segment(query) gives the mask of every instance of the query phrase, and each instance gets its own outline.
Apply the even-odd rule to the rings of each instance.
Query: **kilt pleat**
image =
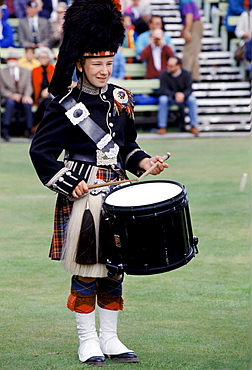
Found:
[[[58,194],[55,208],[54,221],[54,228],[49,257],[53,260],[61,260],[62,251],[65,239],[67,226],[69,221],[73,205],[73,201],[70,201],[67,197],[62,194]]]

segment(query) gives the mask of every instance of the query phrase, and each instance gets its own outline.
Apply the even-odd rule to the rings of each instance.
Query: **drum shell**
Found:
[[[122,263],[127,274],[138,275],[154,274],[172,270],[181,266],[188,262],[194,255],[193,240],[187,194],[185,187],[178,183],[171,182],[181,187],[181,193],[174,197],[158,203],[143,206],[123,207],[107,204],[105,199],[103,206],[109,229],[115,240],[109,244],[107,252],[108,260],[116,262],[118,264]]]

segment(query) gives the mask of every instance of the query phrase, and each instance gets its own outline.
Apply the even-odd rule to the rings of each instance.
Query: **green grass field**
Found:
[[[250,300],[251,206],[251,142],[248,138],[202,138],[163,140],[141,140],[140,145],[151,154],[163,154],[167,151],[171,152],[170,167],[158,177],[148,176],[146,180],[164,179],[178,181],[187,187],[194,233],[199,239],[199,254],[185,266],[170,272],[149,276],[125,276],[124,288],[125,310],[120,313],[119,335],[123,342],[137,353],[141,362],[137,364],[116,364],[108,360],[108,368],[112,370],[152,369],[173,370],[250,370]],[[77,357],[78,342],[74,314],[66,308],[66,300],[69,294],[70,277],[58,263],[47,258],[52,231],[55,195],[41,185],[33,169],[28,156],[29,145],[25,143],[2,143],[1,148],[0,198],[1,214],[1,261],[0,270],[1,288],[0,370],[65,370],[91,368],[80,363]],[[248,173],[248,181],[243,193],[238,191],[242,173]]]

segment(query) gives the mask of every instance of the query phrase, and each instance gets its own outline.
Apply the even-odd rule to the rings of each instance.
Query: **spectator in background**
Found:
[[[0,9],[0,47],[2,48],[15,47],[14,42],[13,36],[14,34],[14,30],[7,20],[9,15],[9,13],[7,9],[1,6]]]
[[[182,58],[184,68],[191,72],[193,81],[200,81],[199,64],[199,54],[201,50],[201,41],[203,34],[203,24],[200,19],[200,15],[199,10],[194,0],[179,0],[179,10],[180,10],[183,27],[181,31],[181,37],[184,37],[185,43],[183,49],[183,60]]]
[[[14,1],[12,0],[5,0],[4,3],[4,4],[6,7],[8,11],[10,17],[15,17],[14,10]]]
[[[50,42],[50,23],[47,18],[38,17],[38,14],[42,6],[41,0],[36,0],[32,1],[29,1],[26,8],[26,17],[20,19],[18,29],[18,39],[21,47],[25,48],[30,47],[36,48],[37,47],[49,46]]]
[[[237,38],[241,38],[247,40],[251,39],[252,37],[252,5],[249,5],[249,9],[245,11],[242,12],[239,18],[239,20],[236,26],[235,30],[235,34]]]
[[[250,4],[249,9],[241,13],[238,23],[235,29],[235,34],[237,38],[241,38],[245,44],[245,48],[244,57],[246,76],[245,75],[246,80],[250,80],[250,76],[249,76],[252,70],[251,56],[252,32],[252,8]]]
[[[176,104],[180,106],[184,106],[188,107],[189,111],[190,123],[191,128],[190,131],[193,135],[198,136],[199,132],[197,128],[198,120],[197,107],[197,103],[196,99],[192,94],[192,83],[191,74],[186,69],[182,68],[182,61],[178,57],[174,56],[170,57],[167,63],[167,70],[163,71],[160,76],[160,89],[156,92],[159,96],[158,123],[158,133],[162,135],[166,133],[166,129],[167,125],[169,110],[169,105]]]
[[[145,47],[149,45],[150,41],[151,32],[155,30],[156,29],[163,29],[163,24],[162,19],[160,16],[152,15],[148,25],[149,26],[149,30],[141,34],[137,37],[136,44],[136,51],[137,55],[141,55],[142,52]],[[164,35],[165,43],[173,49],[173,45],[170,37],[165,31]]]
[[[45,109],[48,104],[52,99],[52,95],[48,91],[48,87],[53,75],[55,66],[53,65],[54,56],[52,52],[48,47],[42,47],[37,50],[37,58],[41,65],[37,67],[32,70],[32,80],[34,95],[34,104],[38,106],[38,107],[34,115],[34,126],[38,125],[42,119]]]
[[[18,18],[21,18],[26,17],[26,8],[29,0],[13,0],[14,11],[14,15]]]
[[[134,24],[136,34],[139,35],[149,30],[149,22],[151,18],[151,13],[148,8],[146,9],[144,8],[141,14],[140,18],[133,22],[133,26]]]
[[[140,18],[144,10],[146,11],[147,10],[150,14],[151,12],[150,6],[148,3],[142,4],[141,0],[132,0],[132,4],[130,6],[125,9],[124,14],[129,15],[131,19],[132,23],[133,22]]]
[[[65,2],[59,2],[56,9],[57,14],[57,18],[55,21],[51,21],[50,41],[50,47],[53,48],[59,48],[62,40],[62,34],[63,28],[62,30],[64,20],[64,16],[68,6],[67,5]]]
[[[27,68],[30,70],[32,70],[37,67],[40,66],[40,62],[38,60],[35,56],[35,49],[31,47],[27,47],[26,49],[25,47],[25,53],[23,57],[19,58],[18,63],[19,66],[22,67]]]
[[[43,5],[42,10],[38,13],[39,17],[42,17],[53,20],[54,22],[57,18],[57,8],[59,1],[57,0],[43,0]],[[68,2],[69,1],[65,0],[60,0],[60,2],[64,2],[67,6]]]
[[[135,27],[132,23],[131,19],[129,15],[124,15],[123,18],[123,22],[125,30],[125,36],[124,41],[122,45],[124,47],[131,48],[135,48],[135,41],[137,37],[137,35],[135,31]]]
[[[11,13],[11,11],[10,11],[8,6],[7,5],[5,0],[0,0],[0,8],[2,9],[3,13],[3,17],[5,20],[9,18]]]
[[[114,83],[118,82],[115,80],[123,80],[125,77],[125,68],[126,60],[122,53],[122,52],[119,48],[113,59],[113,68],[111,76],[109,81]]]
[[[122,13],[123,13],[125,9],[129,6],[130,6],[130,0],[120,0],[120,1],[122,8]]]
[[[132,1],[131,5],[124,10],[124,14],[130,16],[132,23],[140,17],[140,0],[132,0]]]
[[[1,79],[0,89],[2,100],[2,102],[5,108],[3,117],[2,132],[3,139],[6,141],[10,141],[9,130],[11,121],[15,108],[19,110],[22,109],[24,110],[26,119],[26,126],[28,133],[29,137],[31,137],[31,132],[33,121],[32,112],[32,108],[33,100],[31,96],[33,91],[31,81],[31,71],[26,68],[18,67],[18,54],[16,50],[11,47],[9,53],[7,57],[7,67],[0,69],[0,81]]]
[[[120,0],[120,2],[122,6],[122,13],[124,13],[127,8],[132,5],[132,0]],[[143,6],[148,5],[149,7],[150,3],[150,0],[141,0],[141,3]]]
[[[166,69],[168,59],[175,54],[169,46],[165,44],[164,35],[163,31],[160,29],[155,29],[151,34],[150,40],[150,44],[144,48],[143,52],[142,50],[140,60],[147,63],[147,68],[145,78],[148,79],[158,78],[161,72]]]
[[[229,17],[232,16],[238,16],[242,14],[242,12],[243,12],[250,9],[252,5],[252,0],[228,0],[228,6],[226,15],[225,20],[225,25],[227,30],[228,36],[228,50],[230,47],[230,41],[231,39],[236,37],[235,30],[236,26],[234,25],[229,25]]]

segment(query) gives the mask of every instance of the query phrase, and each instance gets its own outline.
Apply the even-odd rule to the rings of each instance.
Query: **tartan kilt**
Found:
[[[54,230],[51,245],[49,256],[52,260],[61,260],[62,253],[66,232],[67,227],[70,217],[73,205],[73,201],[70,201],[65,195],[58,193],[57,199],[55,207],[54,220]]]
[[[74,201],[69,200],[69,198],[64,195],[59,193],[57,199],[55,207],[54,220],[54,229],[50,248],[49,257],[53,260],[61,260],[66,234],[67,228],[69,222]],[[108,169],[103,169],[99,168],[97,172],[96,179],[102,180],[105,182],[109,182],[118,179],[118,175],[115,171]]]

